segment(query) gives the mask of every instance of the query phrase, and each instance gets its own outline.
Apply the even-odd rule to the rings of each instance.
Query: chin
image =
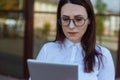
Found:
[[[75,43],[80,42],[80,40],[76,39],[68,39],[71,41]]]

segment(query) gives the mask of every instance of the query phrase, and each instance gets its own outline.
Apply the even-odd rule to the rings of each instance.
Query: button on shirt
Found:
[[[78,80],[115,80],[115,73],[114,66],[111,54],[110,54],[109,50],[101,46],[97,47],[96,45],[96,50],[101,53],[103,54],[103,64],[104,66],[101,65],[99,70],[98,68],[98,59],[96,58],[95,57],[96,63],[94,67],[94,71],[89,73],[84,72],[84,61],[83,63],[84,56],[84,52],[82,47],[80,43],[74,43],[67,39],[66,39],[62,45],[57,42],[58,41],[54,42],[50,42],[45,44],[40,51],[36,59],[36,60],[41,61],[47,62],[58,63],[63,63],[78,64]]]

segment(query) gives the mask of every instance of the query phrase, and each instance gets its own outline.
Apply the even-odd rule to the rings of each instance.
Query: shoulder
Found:
[[[106,53],[110,53],[109,49],[101,45],[97,44],[96,45],[96,50],[101,53],[103,54]]]
[[[112,57],[111,54],[110,50],[107,48],[103,46],[97,44],[96,46],[96,50],[101,54],[102,54],[104,58],[111,58]]]
[[[54,50],[55,52],[57,50],[58,43],[56,42],[48,42],[44,43],[44,44],[40,50],[38,56],[37,55],[37,60],[45,60],[47,58],[45,57],[49,55],[48,53],[52,53],[50,54],[51,56],[53,52],[54,54]],[[56,48],[56,49],[55,49],[55,48]]]
[[[114,64],[112,56],[110,51],[108,51],[110,50],[105,47],[100,45],[96,45],[97,49],[95,49],[100,51],[98,52],[102,54],[102,59],[101,57],[102,61],[102,65],[100,65],[99,73],[98,74],[98,78],[104,80],[108,78],[110,78],[110,80],[114,80],[115,79],[115,75]],[[108,74],[108,72],[109,72],[109,73]]]
[[[59,47],[59,43],[58,42],[54,42],[50,41],[52,42],[48,42],[43,45],[43,48],[58,48]]]

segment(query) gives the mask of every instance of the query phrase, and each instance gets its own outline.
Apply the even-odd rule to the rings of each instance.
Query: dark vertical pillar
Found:
[[[116,78],[120,78],[120,27],[119,29],[119,37],[118,44],[118,48],[117,59],[116,62],[117,60],[116,71]],[[119,25],[120,26],[120,22]]]
[[[33,11],[34,7],[34,0],[24,0],[24,11],[25,25],[24,41],[24,78],[27,79],[28,79],[29,76],[27,62],[25,61],[29,58],[32,58],[33,54],[33,16],[34,12],[33,14],[34,9]]]

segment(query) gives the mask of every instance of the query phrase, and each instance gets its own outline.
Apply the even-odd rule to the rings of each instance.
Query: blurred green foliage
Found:
[[[0,0],[0,10],[18,10],[19,8],[19,0]]]
[[[43,26],[41,27],[43,28],[36,28],[35,31],[35,37],[42,40],[47,40],[49,36],[51,25],[49,22],[45,22]]]
[[[105,17],[101,16],[97,16],[96,19],[96,24],[97,26],[96,33],[99,39],[99,40],[101,44],[101,38],[103,34],[104,30],[104,23]],[[96,4],[95,7],[97,11],[97,14],[104,14],[105,11],[107,6],[102,0],[96,0]]]
[[[51,26],[49,22],[46,22],[43,26],[42,31],[41,29],[42,34],[42,38],[46,40],[47,40],[49,35],[50,29]]]

